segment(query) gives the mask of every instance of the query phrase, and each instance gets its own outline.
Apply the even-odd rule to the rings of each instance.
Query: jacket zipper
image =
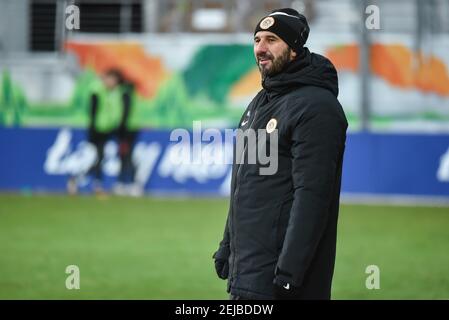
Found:
[[[232,229],[233,229],[234,225],[234,214],[235,200],[239,190],[239,183],[240,170],[242,166],[242,159],[245,160],[244,159],[248,144],[247,143],[242,153],[242,157],[240,160],[240,163],[236,173],[235,182],[235,190],[233,194],[232,208],[231,213],[232,214],[231,219],[232,227],[230,231],[234,239],[230,239],[233,243],[234,253],[234,259],[233,259],[230,273],[231,277],[231,284],[234,277],[234,275],[235,263],[237,255],[236,250],[235,241],[235,234]],[[254,113],[254,116],[250,124],[248,129],[252,129],[252,127],[257,117],[257,108]]]

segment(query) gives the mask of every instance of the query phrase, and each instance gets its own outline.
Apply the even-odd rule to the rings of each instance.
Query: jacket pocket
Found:
[[[281,252],[287,229],[290,216],[290,211],[292,206],[293,198],[290,197],[282,202],[280,206],[278,216],[276,220],[275,231],[275,237],[274,241],[275,241],[277,255]]]

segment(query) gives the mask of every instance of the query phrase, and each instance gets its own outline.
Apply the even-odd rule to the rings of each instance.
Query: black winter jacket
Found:
[[[338,99],[338,83],[336,70],[329,60],[304,48],[303,52],[279,74],[264,79],[263,88],[249,105],[240,122],[240,129],[265,129],[270,119],[276,119],[278,132],[278,171],[272,175],[260,175],[260,161],[255,164],[238,164],[234,162],[232,176],[230,206],[223,239],[214,257],[218,259],[227,259],[229,264],[228,283],[228,293],[251,299],[273,299],[273,283],[283,286],[288,285],[297,288],[304,299],[329,299],[336,252],[336,238],[343,156],[346,138],[347,120]],[[235,155],[234,159],[242,155]]]

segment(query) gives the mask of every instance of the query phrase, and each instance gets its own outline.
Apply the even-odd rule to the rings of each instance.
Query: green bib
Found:
[[[120,87],[117,87],[109,91],[102,83],[96,83],[93,88],[93,93],[97,95],[98,99],[97,113],[96,114],[95,129],[100,132],[107,132],[118,128],[122,117],[123,111],[122,91]]]

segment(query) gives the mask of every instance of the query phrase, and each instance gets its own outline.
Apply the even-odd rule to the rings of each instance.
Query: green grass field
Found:
[[[226,299],[225,282],[215,277],[212,256],[222,235],[228,204],[227,199],[165,199],[145,198],[137,199],[112,197],[105,199],[90,197],[0,195],[0,299]],[[333,299],[449,299],[449,208],[343,205],[340,213],[337,257],[333,288]],[[368,290],[365,286],[365,267],[373,264],[380,267],[380,290]],[[66,290],[66,266],[75,264],[80,268],[81,290]]]

